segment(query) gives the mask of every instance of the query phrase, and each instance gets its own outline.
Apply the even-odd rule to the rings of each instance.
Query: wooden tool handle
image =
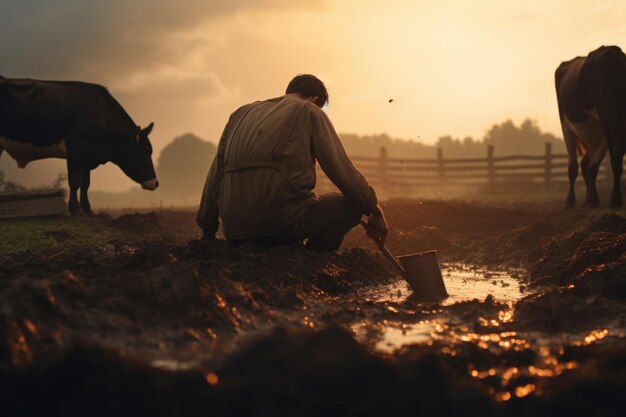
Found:
[[[382,240],[370,237],[377,245],[379,249],[383,254],[394,266],[403,277],[405,276],[405,270],[396,258],[385,246]],[[360,223],[366,231],[369,230],[369,226],[366,221],[361,218]]]

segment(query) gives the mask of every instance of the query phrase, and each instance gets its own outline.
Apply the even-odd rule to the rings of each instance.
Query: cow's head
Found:
[[[146,128],[142,129],[138,126],[136,131],[132,138],[124,141],[117,158],[116,162],[128,177],[136,182],[141,184],[143,189],[154,190],[158,187],[158,182],[151,157],[152,153],[152,147],[148,137],[153,128],[154,123],[150,123]]]

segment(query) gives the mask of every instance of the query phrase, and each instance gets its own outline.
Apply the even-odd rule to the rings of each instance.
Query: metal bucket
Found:
[[[442,276],[437,257],[437,253],[435,250],[403,256],[397,257],[405,270],[404,277],[407,281],[414,292],[415,298],[427,300],[440,300],[449,296],[448,295]]]

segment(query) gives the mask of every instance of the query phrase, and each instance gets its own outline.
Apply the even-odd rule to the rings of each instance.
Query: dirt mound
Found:
[[[514,409],[524,410],[526,415],[567,416],[615,416],[623,414],[623,391],[626,386],[626,343],[622,340],[610,345],[594,345],[566,348],[562,357],[563,361],[574,361],[579,364],[578,372],[566,373],[556,378],[553,382],[542,389],[542,395],[522,404],[518,404]]]
[[[102,348],[77,346],[42,359],[25,368],[0,375],[0,388],[7,396],[0,406],[4,416],[16,413],[56,415],[114,415],[129,412],[136,415],[252,415],[265,416],[288,415],[310,416],[329,415],[356,415],[369,416],[413,414],[417,409],[428,415],[459,415],[482,416],[492,414],[492,402],[483,392],[464,381],[434,354],[426,352],[398,363],[389,362],[369,353],[344,330],[332,327],[319,332],[276,330],[233,356],[218,368],[203,372],[168,372],[152,369]]]
[[[516,305],[515,316],[516,323],[522,328],[546,331],[572,331],[600,326],[624,314],[626,297],[626,219],[616,214],[606,214],[596,218],[592,217],[589,222],[570,232],[561,234],[547,242],[541,249],[541,256],[530,271],[531,284],[536,288],[542,287],[541,292],[523,299]]]
[[[152,368],[135,360],[125,358],[113,351],[98,346],[84,345],[74,345],[68,348],[56,350],[25,367],[0,373],[0,389],[3,393],[3,400],[0,404],[0,414],[5,416],[20,415],[78,416],[144,415],[163,416],[204,416],[212,414],[209,399],[212,390],[200,373],[168,372]]]
[[[525,298],[518,302],[515,308],[515,324],[518,329],[531,330],[537,330],[551,333],[558,332],[575,332],[605,326],[619,317],[623,317],[626,312],[626,306],[622,303],[612,300],[567,288],[562,289],[556,288],[534,295]],[[624,326],[623,322],[618,326]]]
[[[556,236],[572,229],[581,223],[587,223],[587,215],[576,212],[565,212],[546,207],[484,206],[458,201],[443,202],[439,201],[400,199],[392,199],[382,205],[390,227],[387,245],[394,254],[401,255],[429,250],[438,250],[440,260],[447,262],[462,262],[483,265],[494,265],[514,267],[530,267],[541,255],[540,247]],[[344,246],[351,247],[358,246],[376,249],[375,245],[370,242],[362,231],[357,228],[348,235]]]
[[[626,219],[616,214],[608,214],[600,217],[572,232],[560,235],[549,242],[543,249],[543,253],[530,272],[530,277],[533,283],[541,285],[551,285],[572,286],[577,289],[577,293],[597,294],[626,301]]]
[[[517,415],[620,415],[622,410],[621,393],[626,385],[626,360],[623,342],[610,346],[593,345],[567,348],[557,356],[559,361],[576,364],[580,371],[560,374],[549,384],[540,377],[519,375],[510,379],[512,394],[505,402],[496,403],[488,393],[490,378],[473,378],[468,374],[466,357],[485,366],[532,363],[528,358],[501,358],[467,343],[457,345],[454,356],[442,354],[437,346],[413,346],[392,359],[384,359],[367,351],[343,329],[331,327],[317,332],[280,329],[259,338],[218,365],[198,371],[166,371],[147,367],[144,363],[100,347],[77,345],[47,354],[28,366],[0,373],[0,390],[5,394],[0,406],[0,414],[51,415],[75,416],[84,415],[104,416],[123,414],[165,416],[297,415],[301,416],[340,415],[378,416],[385,415],[492,416]],[[531,385],[536,391],[528,396],[519,391]]]
[[[196,240],[180,245],[167,233],[158,233],[134,242],[112,241],[102,246],[86,246],[61,252],[44,253],[37,256],[25,253],[8,256],[3,266],[6,273],[0,283],[0,311],[4,324],[0,326],[0,359],[4,363],[22,363],[30,359],[22,351],[44,351],[49,347],[77,340],[102,343],[135,351],[152,350],[152,355],[159,356],[164,352],[191,349],[197,343],[209,345],[217,338],[282,320],[299,322],[307,313],[297,313],[307,304],[329,300],[368,285],[375,285],[398,278],[382,257],[362,249],[352,249],[342,253],[308,251],[303,248],[281,247],[270,248],[250,246],[235,249],[220,241]],[[15,351],[16,340],[22,340],[25,349]]]
[[[269,416],[289,414],[306,416],[329,415],[410,415],[418,410],[427,415],[488,415],[491,410],[491,402],[485,394],[462,379],[434,354],[427,352],[399,362],[389,362],[369,353],[346,331],[334,326],[317,333],[278,331],[234,356],[220,369],[216,371],[221,380],[217,387],[219,396],[223,398],[230,413],[237,415],[250,415],[259,413]]]

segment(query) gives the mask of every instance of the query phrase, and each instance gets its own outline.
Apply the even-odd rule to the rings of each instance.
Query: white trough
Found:
[[[62,214],[67,211],[67,205],[65,199],[65,191],[62,189],[42,189],[35,190],[12,192],[0,192],[0,218],[38,217]]]

